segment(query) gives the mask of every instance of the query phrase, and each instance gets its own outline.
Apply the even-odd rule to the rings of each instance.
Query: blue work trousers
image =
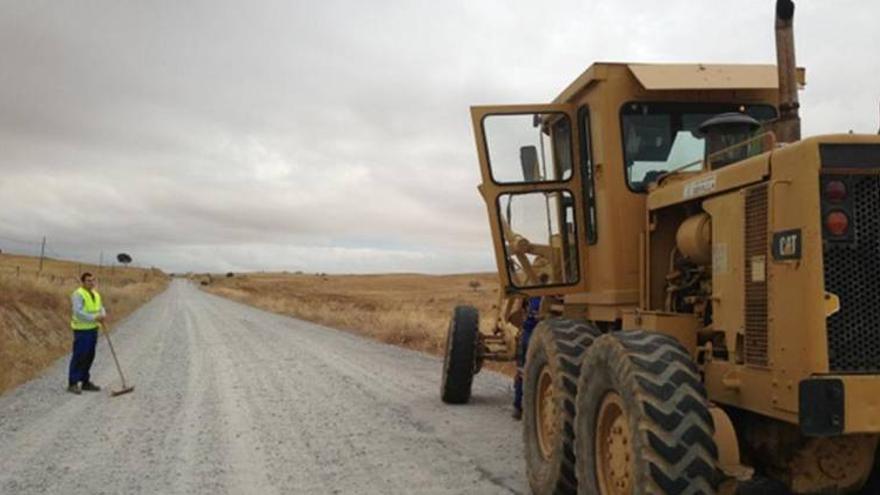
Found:
[[[527,301],[523,308],[525,311],[525,316],[520,334],[520,339],[517,356],[517,366],[516,375],[514,381],[514,408],[518,410],[522,410],[523,384],[523,373],[529,344],[533,331],[538,323],[538,317],[541,301],[541,297],[531,297]]]
[[[79,382],[85,383],[90,381],[90,369],[94,360],[96,347],[98,336],[98,329],[91,330],[77,330],[73,331],[74,336],[72,354],[69,369],[69,385],[74,385]]]
[[[527,351],[534,325],[525,325],[521,332],[520,339],[520,344],[518,349],[516,362],[517,366],[514,384],[514,407],[518,410],[522,410],[523,384],[523,374]]]

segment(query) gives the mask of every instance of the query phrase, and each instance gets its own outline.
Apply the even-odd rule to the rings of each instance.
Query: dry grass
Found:
[[[78,285],[79,270],[90,271],[98,276],[100,289],[111,320],[118,321],[162,290],[167,285],[168,277],[158,270],[116,267],[100,269],[96,266],[56,260],[45,260],[42,272],[38,273],[39,258],[0,254],[0,393],[32,378],[56,359],[69,352],[71,337],[69,326],[70,310],[69,295]]]
[[[204,288],[213,293],[268,310],[368,336],[383,342],[440,355],[444,352],[445,337],[452,309],[459,304],[473,305],[480,310],[482,329],[491,328],[496,314],[499,294],[497,274],[469,274],[436,276],[411,274],[393,275],[318,275],[248,274],[231,277],[212,276],[212,283]],[[475,289],[470,285],[474,280],[480,285]],[[502,371],[509,371],[510,366],[501,366]]]

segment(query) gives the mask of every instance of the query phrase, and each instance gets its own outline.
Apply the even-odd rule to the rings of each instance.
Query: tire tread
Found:
[[[447,337],[451,341],[446,348],[448,354],[445,358],[443,371],[444,375],[441,387],[441,400],[448,404],[465,404],[470,400],[473,380],[476,368],[479,315],[478,310],[471,306],[457,306],[454,310]]]
[[[531,466],[527,461],[527,468],[533,492],[539,495],[562,495],[575,494],[577,490],[577,479],[575,473],[574,433],[575,401],[582,357],[593,341],[602,334],[600,330],[588,322],[558,318],[549,318],[538,324],[548,328],[551,349],[547,349],[548,359],[553,359],[558,376],[554,378],[561,401],[562,424],[561,433],[561,455],[558,472],[553,473],[550,483],[542,484],[537,482]],[[530,434],[529,425],[524,424],[524,430],[526,449],[530,448],[531,443],[528,437]],[[537,342],[534,334],[530,347]],[[526,459],[537,457],[527,453]],[[523,416],[528,419],[530,414]],[[530,349],[530,354],[535,351]]]
[[[664,494],[702,493],[706,495],[714,494],[718,480],[717,461],[718,451],[714,441],[714,425],[708,407],[705,388],[700,379],[695,365],[687,351],[674,339],[666,335],[643,331],[619,332],[620,341],[630,357],[635,378],[640,388],[640,398],[647,421],[643,421],[644,430],[649,440],[646,445],[654,452],[649,457],[651,477]]]
[[[717,464],[718,450],[714,440],[714,425],[708,406],[706,391],[695,364],[686,350],[672,337],[658,333],[638,330],[613,332],[598,339],[585,357],[578,387],[576,428],[579,435],[595,434],[593,423],[604,394],[609,390],[617,391],[626,406],[632,433],[636,485],[634,494],[693,495],[716,495],[720,478]],[[594,444],[590,442],[577,444],[585,461],[578,468],[578,475],[589,481],[581,487],[581,493],[593,494],[598,489],[596,467],[588,459],[595,459]]]

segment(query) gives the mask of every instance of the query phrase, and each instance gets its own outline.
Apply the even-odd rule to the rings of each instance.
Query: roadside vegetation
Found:
[[[226,274],[196,277],[202,288],[212,293],[274,312],[361,334],[382,342],[443,356],[447,329],[452,309],[459,304],[473,305],[480,310],[481,328],[490,329],[496,314],[499,294],[497,274],[462,274],[438,276],[413,274],[353,275],[298,274]],[[504,366],[500,369],[509,371],[510,366]]]
[[[98,289],[102,295],[111,323],[119,321],[164,289],[168,283],[168,277],[160,270],[123,267],[102,267],[59,260],[45,259],[41,271],[39,258],[0,254],[0,393],[34,377],[55,360],[69,352],[72,340],[69,324],[70,314],[69,294],[79,285],[79,274],[83,271],[90,271],[98,277]]]

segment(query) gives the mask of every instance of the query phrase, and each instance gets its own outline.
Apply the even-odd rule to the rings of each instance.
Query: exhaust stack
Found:
[[[792,0],[777,0],[775,28],[779,87],[779,105],[780,115],[776,125],[777,139],[781,142],[791,143],[801,139],[801,124],[799,114],[798,87],[793,26],[793,19],[795,6]]]

